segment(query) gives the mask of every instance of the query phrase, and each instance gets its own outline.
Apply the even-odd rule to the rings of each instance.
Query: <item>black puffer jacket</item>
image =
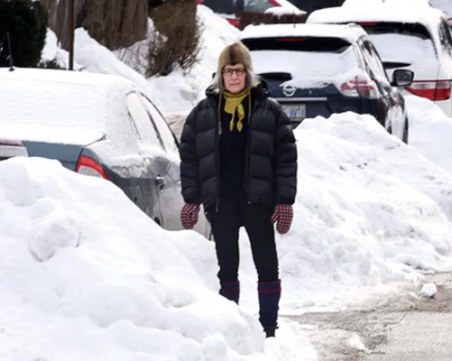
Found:
[[[268,97],[268,90],[261,84],[251,90],[252,106],[248,132],[244,186],[249,202],[270,205],[281,203],[290,204],[294,203],[297,181],[297,153],[294,136],[287,117],[277,102]],[[206,92],[207,97],[195,106],[187,118],[182,134],[180,146],[182,194],[186,203],[203,203],[206,208],[214,204],[219,200],[220,180],[219,138],[221,135],[218,91],[209,88]]]

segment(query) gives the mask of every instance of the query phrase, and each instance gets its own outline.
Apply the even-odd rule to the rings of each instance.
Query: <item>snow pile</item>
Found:
[[[283,310],[288,313],[307,306],[331,306],[337,301],[350,301],[350,290],[360,287],[375,286],[394,281],[418,279],[417,270],[450,270],[452,249],[452,180],[451,176],[419,154],[413,147],[406,145],[390,135],[370,116],[346,113],[325,119],[320,117],[305,120],[296,130],[299,154],[298,195],[295,206],[295,223],[290,233],[279,241],[282,278],[286,286],[283,298]]]
[[[1,360],[74,359],[144,360],[145,355],[164,360],[246,360],[263,350],[264,338],[256,317],[246,313],[207,288],[216,288],[213,245],[194,232],[170,232],[163,230],[149,219],[123,195],[120,190],[107,181],[75,174],[63,168],[55,161],[39,159],[16,158],[0,163],[0,208],[3,216],[0,221],[0,249],[2,254],[0,282],[2,331],[0,342]],[[196,260],[186,256],[196,248]],[[210,272],[199,272],[207,268]]]

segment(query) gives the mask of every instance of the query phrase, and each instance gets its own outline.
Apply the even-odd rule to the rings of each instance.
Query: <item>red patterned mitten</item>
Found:
[[[198,217],[200,206],[199,204],[193,203],[186,203],[183,207],[181,211],[181,221],[184,228],[185,229],[192,229],[197,222],[198,221]]]
[[[292,205],[288,204],[279,204],[275,206],[273,216],[272,214],[271,220],[273,223],[276,222],[276,229],[278,233],[283,234],[287,233],[290,229],[293,217],[293,212]]]

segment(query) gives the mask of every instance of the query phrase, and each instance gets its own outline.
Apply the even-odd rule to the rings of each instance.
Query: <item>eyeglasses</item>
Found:
[[[229,77],[231,77],[234,73],[238,76],[241,76],[245,74],[246,70],[245,68],[238,68],[234,69],[230,68],[225,68],[222,73],[226,76]]]

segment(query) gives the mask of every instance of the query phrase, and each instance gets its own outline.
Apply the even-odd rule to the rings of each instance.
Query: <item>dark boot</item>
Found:
[[[263,327],[267,337],[274,337],[277,326],[277,321],[279,305],[279,302],[281,294],[281,283],[279,279],[275,281],[265,282],[258,282],[258,288],[259,304],[260,308],[259,313],[259,320]]]
[[[238,304],[239,303],[240,285],[239,281],[231,281],[229,282],[220,282],[221,287],[219,293],[224,297]]]

